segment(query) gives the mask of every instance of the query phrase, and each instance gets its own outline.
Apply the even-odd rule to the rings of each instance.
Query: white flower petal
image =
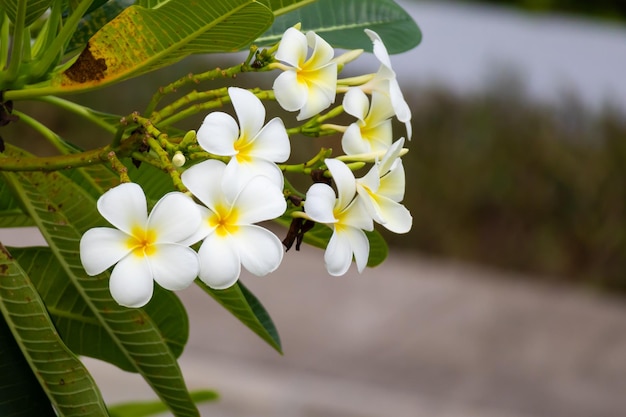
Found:
[[[400,234],[409,232],[412,226],[412,216],[406,207],[399,203],[387,198],[379,197],[377,200],[378,209],[384,222],[380,222],[383,226],[392,232]]]
[[[179,242],[181,245],[190,246],[198,242],[203,239],[215,230],[215,226],[210,224],[209,218],[213,213],[207,208],[203,206],[199,205],[197,207],[199,211],[201,216],[201,220],[200,224],[195,233],[186,239]]]
[[[191,198],[180,192],[171,192],[162,197],[155,205],[148,219],[148,228],[157,232],[157,242],[162,243],[172,243],[179,242],[190,237],[200,227],[201,216],[197,206]]]
[[[324,257],[326,267],[329,274],[335,276],[340,276],[345,274],[348,270],[352,261],[353,253],[349,236],[345,232],[346,228],[341,228],[342,231],[334,230],[325,252]]]
[[[297,68],[305,61],[308,50],[307,37],[302,32],[292,27],[285,31],[281,39],[279,46],[275,55],[276,59]]]
[[[344,232],[348,237],[353,253],[358,272],[361,273],[367,265],[367,263],[369,256],[369,241],[366,236],[364,232],[360,229],[354,228],[347,228]]]
[[[274,219],[280,216],[285,212],[287,205],[283,194],[282,189],[278,188],[275,183],[265,176],[256,176],[250,180],[237,196],[233,204],[238,213],[237,224],[241,225],[245,225]]]
[[[344,162],[334,159],[326,159],[325,163],[331,173],[338,192],[338,199],[337,206],[342,210],[350,204],[354,198],[356,191],[356,181],[354,175]]]
[[[294,71],[285,71],[276,78],[273,84],[273,90],[277,101],[282,108],[287,111],[296,111],[302,108],[306,103],[308,95],[308,88],[306,84],[298,79],[297,73]]]
[[[405,123],[411,121],[411,112],[409,107],[405,100],[398,83],[395,79],[389,83],[389,95],[391,100],[392,106],[399,121]],[[410,139],[410,136],[407,138]]]
[[[290,146],[290,141],[283,122],[280,118],[276,117],[269,121],[260,131],[254,139],[254,147],[250,154],[253,157],[275,162],[284,162],[289,158],[291,149]]]
[[[370,105],[369,100],[367,96],[360,88],[355,88],[353,87],[348,89],[348,90],[344,96],[342,104],[344,108],[345,112],[353,116],[362,121],[364,120],[368,113]]]
[[[240,259],[237,248],[231,243],[230,239],[221,237],[216,233],[211,233],[204,241],[198,253],[200,264],[200,279],[210,287],[214,289],[225,289],[231,286],[238,280],[241,269]]]
[[[365,32],[371,40],[373,44],[373,50],[374,54],[379,61],[390,70],[392,68],[390,58],[387,50],[382,40],[379,35],[375,32],[369,29],[364,29]]]
[[[87,274],[93,276],[101,273],[116,263],[130,252],[130,249],[126,243],[130,236],[120,230],[109,228],[99,227],[88,230],[82,237],[80,241],[80,254],[81,262]]]
[[[97,207],[102,216],[114,226],[130,235],[136,226],[145,227],[147,220],[147,205],[145,195],[142,189],[138,184],[132,183],[123,183],[110,189],[101,196],[97,202]]]
[[[265,109],[261,101],[254,94],[247,90],[231,86],[228,90],[230,98],[239,121],[239,137],[245,138],[249,141],[256,136],[263,126],[265,119]]]
[[[383,176],[381,178],[381,182],[379,187],[377,193],[398,202],[403,200],[405,191],[405,172],[401,160],[397,159],[397,163],[393,169]]]
[[[341,224],[356,228],[370,231],[373,230],[373,225],[372,216],[369,214],[364,205],[358,201],[362,198],[359,196],[342,212],[340,220]]]
[[[223,173],[227,165],[220,161],[214,160],[206,160],[191,167],[184,171],[181,176],[182,182],[189,190],[196,197],[208,207],[215,212],[215,204],[220,201],[222,194],[222,181]]]
[[[346,155],[353,155],[369,153],[372,151],[371,146],[369,142],[362,137],[360,126],[356,123],[351,123],[343,134],[341,142],[342,149]]]
[[[197,132],[197,140],[200,146],[205,150],[216,155],[225,156],[231,156],[237,154],[234,145],[235,141],[239,138],[239,126],[233,117],[226,113],[222,112],[212,112],[206,116],[202,124]]]
[[[152,296],[154,284],[151,271],[148,263],[144,257],[139,257],[131,254],[119,261],[111,273],[109,285],[111,294],[115,301],[122,306],[131,307],[141,307],[148,303]]]
[[[255,225],[241,227],[236,236],[237,245],[243,267],[252,274],[259,276],[263,276],[276,270],[279,266],[283,258],[284,250],[282,243],[278,237],[268,230]]]
[[[331,45],[318,35],[311,31],[308,31],[306,35],[308,46],[313,49],[311,56],[305,65],[309,68],[316,68],[321,67],[329,63],[334,58],[334,51]]]
[[[390,119],[375,125],[369,125],[361,129],[361,133],[364,139],[369,145],[372,152],[386,152],[392,143],[392,123]]]
[[[386,174],[392,167],[398,159],[403,148],[405,142],[404,138],[400,138],[390,146],[386,153],[381,160],[379,166],[379,175],[382,176]]]
[[[177,244],[158,244],[155,248],[156,252],[151,256],[147,258],[152,271],[154,280],[163,288],[174,291],[183,289],[188,287],[198,275],[199,271],[199,266],[198,257],[195,251],[188,247]]]
[[[321,183],[315,183],[307,191],[304,204],[305,213],[313,220],[320,223],[324,223],[328,224],[337,222],[333,212],[336,201],[335,191],[328,185]]]
[[[228,201],[234,201],[239,191],[253,178],[257,176],[263,176],[268,177],[277,188],[282,189],[284,184],[284,178],[282,172],[277,165],[272,162],[260,159],[255,159],[248,161],[240,162],[236,159],[232,159],[227,165],[224,174],[224,181],[228,181],[227,188],[223,186],[225,195]]]

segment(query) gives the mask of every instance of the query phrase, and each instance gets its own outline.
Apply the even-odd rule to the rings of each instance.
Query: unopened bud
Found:
[[[172,159],[172,162],[174,166],[179,168],[183,166],[185,164],[186,160],[185,156],[179,151],[180,152],[176,152]]]
[[[354,50],[350,50],[337,57],[336,57],[332,60],[337,63],[340,67],[356,59],[357,58],[364,52],[363,49],[356,49]]]

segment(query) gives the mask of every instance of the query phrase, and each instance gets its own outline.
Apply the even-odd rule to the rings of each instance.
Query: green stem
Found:
[[[9,61],[9,55],[10,51],[9,47],[10,35],[9,28],[10,30],[10,22],[8,17],[4,12],[0,16],[0,71],[4,71]]]
[[[12,40],[12,47],[9,64],[7,71],[4,75],[4,81],[11,83],[16,80],[19,74],[19,70],[21,65],[24,42],[25,19],[27,1],[18,1],[17,4],[16,20],[14,23],[14,30]]]
[[[224,98],[228,98],[228,89],[226,87],[218,89],[202,92],[193,91],[180,98],[157,112],[153,113],[150,119],[155,124],[164,119],[177,113],[179,109],[194,102],[202,100],[207,100],[211,101],[216,100],[223,100]]]
[[[37,120],[19,111],[15,110],[12,112],[21,119],[20,120],[28,125],[40,134],[53,146],[60,152],[64,154],[68,154],[76,150],[73,146],[68,143],[53,131],[43,124]]]
[[[65,48],[67,42],[75,32],[80,20],[91,4],[94,0],[82,0],[74,10],[74,11],[65,22],[61,30],[37,62],[32,71],[33,78],[37,79],[44,76],[62,53]],[[20,4],[27,2],[21,1]]]
[[[0,171],[39,171],[48,172],[98,164],[108,160],[107,156],[110,150],[109,146],[102,147],[79,153],[48,157],[13,157],[0,159]]]
[[[38,100],[49,103],[79,116],[89,121],[110,133],[115,134],[118,127],[110,124],[95,115],[93,111],[89,108],[70,101],[53,96],[45,96],[37,98]],[[122,119],[120,115],[118,119]]]
[[[180,174],[176,168],[172,163],[166,151],[162,148],[160,144],[155,138],[151,136],[147,136],[146,140],[151,149],[156,152],[161,162],[161,168],[165,170],[170,176],[173,182],[173,184],[179,191],[183,192],[187,192],[188,190],[182,182]]]

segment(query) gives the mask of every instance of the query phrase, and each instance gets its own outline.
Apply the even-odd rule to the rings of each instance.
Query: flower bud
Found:
[[[185,156],[179,151],[177,152],[176,152],[172,159],[172,162],[174,166],[179,168],[183,166],[185,164],[186,160]]]

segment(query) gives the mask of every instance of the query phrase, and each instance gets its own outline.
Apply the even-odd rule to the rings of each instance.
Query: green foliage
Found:
[[[109,413],[111,417],[146,417],[166,412],[168,407],[160,401],[148,401],[144,402],[134,402],[119,404],[109,407]],[[219,399],[218,395],[215,391],[203,390],[190,392],[191,398],[196,404],[206,402],[215,401]]]

